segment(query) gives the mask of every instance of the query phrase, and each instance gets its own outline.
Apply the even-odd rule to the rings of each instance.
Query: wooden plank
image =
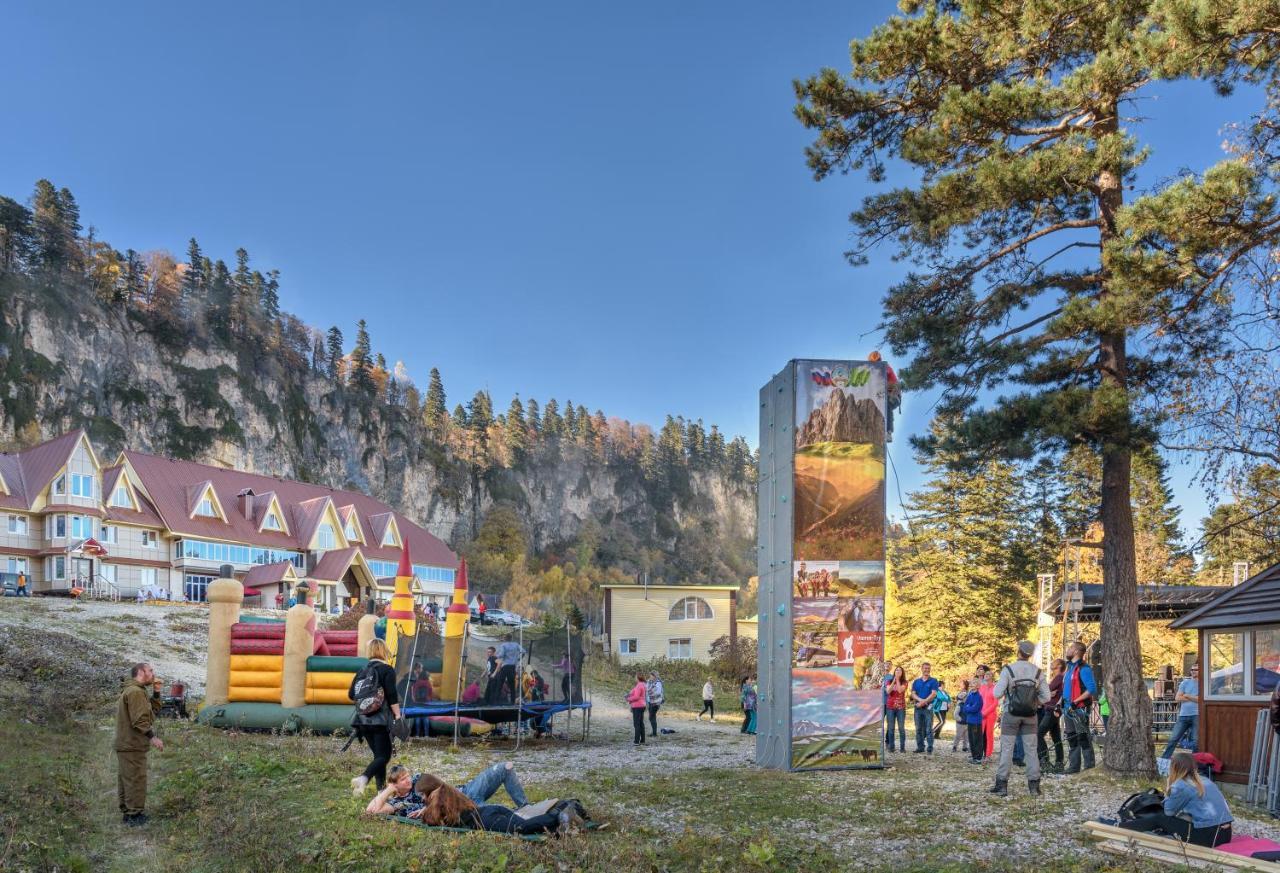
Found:
[[[1226,868],[1256,871],[1264,873],[1280,873],[1280,863],[1270,862],[1232,854],[1139,831],[1133,831],[1097,822],[1085,822],[1085,828],[1094,839],[1111,845],[1125,847],[1132,846],[1144,852],[1154,853],[1153,857],[1159,855],[1164,860],[1174,859],[1178,863],[1189,863],[1193,860]]]
[[[1131,859],[1138,857],[1161,861],[1183,867],[1188,867],[1196,869],[1221,870],[1224,868],[1216,863],[1165,852],[1158,852],[1145,846],[1123,845],[1109,841],[1098,844],[1099,848],[1104,852]]]

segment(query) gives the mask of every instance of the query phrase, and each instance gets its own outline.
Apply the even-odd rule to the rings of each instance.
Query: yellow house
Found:
[[[606,645],[622,663],[657,659],[708,661],[711,644],[721,636],[737,637],[736,603],[739,585],[626,585],[604,585],[604,621]]]
[[[759,615],[754,615],[737,621],[738,636],[754,639],[758,639]]]

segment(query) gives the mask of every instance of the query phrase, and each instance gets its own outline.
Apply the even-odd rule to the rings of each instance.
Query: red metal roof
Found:
[[[276,584],[285,581],[293,567],[287,560],[275,563],[255,566],[245,573],[242,582],[246,588],[254,586],[264,586]]]
[[[305,550],[323,509],[323,497],[343,506],[354,505],[365,532],[374,531],[373,517],[394,515],[401,536],[408,542],[413,563],[456,569],[458,557],[440,540],[390,507],[364,494],[280,478],[214,467],[194,462],[169,459],[129,450],[124,453],[144,488],[154,500],[156,510],[164,525],[177,534],[216,540],[226,540],[283,549]],[[236,496],[247,487],[259,495],[274,491],[289,519],[291,534],[266,530],[259,532],[255,520],[244,516]],[[216,518],[188,517],[188,488],[209,481],[228,516],[226,523]],[[397,547],[378,547],[388,520],[381,518],[377,538],[359,549],[368,558],[397,561],[400,551]],[[314,518],[310,531],[301,531]],[[262,496],[254,496],[256,505]]]
[[[47,489],[57,472],[66,465],[84,431],[77,429],[21,452],[10,454],[0,454],[0,471],[10,491],[10,495],[0,495],[0,508],[30,509],[39,495]]]

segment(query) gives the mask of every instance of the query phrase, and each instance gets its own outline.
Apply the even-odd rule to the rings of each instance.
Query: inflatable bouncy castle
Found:
[[[222,577],[209,585],[210,621],[205,701],[198,718],[201,723],[222,727],[299,730],[327,732],[348,727],[353,709],[347,693],[354,676],[367,661],[358,655],[375,633],[376,616],[364,616],[357,631],[318,631],[316,614],[306,598],[289,609],[282,620],[239,615],[244,595],[242,584],[231,577],[231,566],[222,567]]]

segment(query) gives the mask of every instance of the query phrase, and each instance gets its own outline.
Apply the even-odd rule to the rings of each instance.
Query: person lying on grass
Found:
[[[376,795],[366,808],[367,813],[377,815],[397,815],[418,818],[426,801],[425,795],[415,789],[414,785],[419,776],[398,763],[388,770],[387,787]],[[457,789],[474,804],[482,804],[489,800],[500,788],[504,788],[517,808],[528,804],[528,800],[511,762],[503,762],[488,767]]]
[[[426,799],[423,808],[410,816],[429,826],[442,827],[455,827],[521,835],[548,833],[562,835],[577,832],[586,818],[585,812],[576,800],[560,801],[544,813],[524,818],[508,807],[496,804],[476,804],[467,795],[431,774],[422,774],[413,782],[413,791]]]

